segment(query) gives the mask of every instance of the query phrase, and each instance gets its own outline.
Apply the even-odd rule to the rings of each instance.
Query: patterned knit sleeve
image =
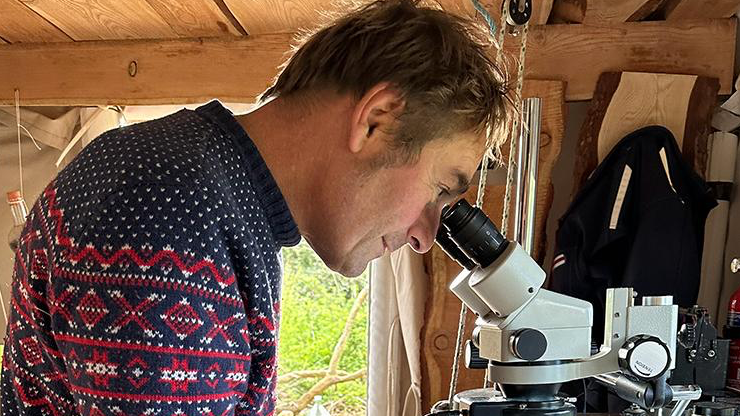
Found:
[[[235,414],[240,402],[249,400],[249,378],[251,359],[249,323],[218,214],[218,205],[203,192],[179,186],[149,184],[116,191],[88,218],[88,224],[73,235],[69,232],[64,210],[57,208],[53,186],[46,191],[44,213],[39,217],[37,226],[51,243],[48,279],[43,305],[49,322],[49,341],[58,359],[35,359],[34,348],[43,349],[34,333],[45,330],[28,321],[22,324],[28,336],[13,340],[16,350],[18,371],[46,375],[33,381],[49,391],[69,391],[78,412],[84,415],[185,415],[206,416]],[[41,372],[36,366],[46,366]]]

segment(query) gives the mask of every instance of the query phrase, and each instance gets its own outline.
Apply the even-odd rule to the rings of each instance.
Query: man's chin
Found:
[[[340,270],[336,271],[339,273],[343,276],[349,278],[355,278],[363,274],[367,267],[366,263],[365,266],[361,268],[356,266],[355,264],[355,267],[350,267]]]

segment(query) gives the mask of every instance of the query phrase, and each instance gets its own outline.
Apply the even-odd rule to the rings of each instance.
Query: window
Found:
[[[346,278],[328,269],[305,242],[301,242],[298,246],[283,250],[285,268],[281,308],[282,312],[279,344],[278,391],[278,415],[287,410],[295,415],[306,414],[313,404],[314,394],[322,395],[321,404],[334,416],[366,414],[368,302],[368,269],[358,278]],[[335,375],[341,382],[333,383],[327,377],[333,355],[338,358]]]

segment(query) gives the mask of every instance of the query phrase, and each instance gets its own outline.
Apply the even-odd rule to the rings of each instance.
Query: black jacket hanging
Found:
[[[675,304],[686,307],[695,304],[699,288],[704,227],[707,214],[716,204],[707,185],[683,158],[672,134],[664,127],[650,126],[631,133],[620,141],[593,173],[559,222],[550,282],[552,290],[590,301],[594,308],[594,323],[592,336],[596,342],[602,342],[606,288],[632,287],[641,295],[673,295]]]

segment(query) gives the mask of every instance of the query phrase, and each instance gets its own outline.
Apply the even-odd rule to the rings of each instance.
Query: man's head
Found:
[[[323,134],[323,141],[336,142],[342,151],[327,151],[325,165],[326,179],[314,182],[316,202],[309,226],[301,229],[308,241],[329,267],[350,277],[362,272],[370,260],[408,243],[417,251],[424,252],[432,247],[442,207],[464,192],[479,163],[488,140],[497,147],[503,139],[502,130],[508,110],[504,75],[493,62],[486,31],[475,23],[408,0],[380,0],[366,5],[307,35],[286,64],[272,87],[263,94],[263,99],[277,98],[305,105],[307,114],[322,114],[334,129]],[[329,115],[327,102],[343,102]]]

